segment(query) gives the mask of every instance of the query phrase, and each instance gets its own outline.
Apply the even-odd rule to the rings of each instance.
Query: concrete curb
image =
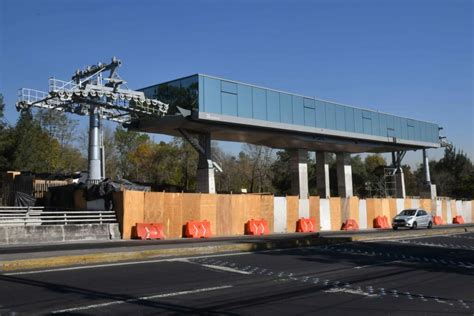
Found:
[[[351,237],[351,241],[363,241],[380,240],[391,239],[395,237],[399,239],[407,238],[420,237],[442,236],[443,235],[456,234],[470,232],[474,232],[474,226],[472,227],[457,227],[441,229],[433,230],[397,231],[388,231],[382,236],[365,235],[353,236]]]
[[[159,249],[136,251],[98,253],[92,254],[71,255],[15,260],[6,260],[0,262],[0,272],[9,272],[23,270],[45,269],[61,267],[105,263],[120,262],[151,259],[159,257],[168,257],[191,256],[213,254],[231,252],[254,252],[277,249],[284,249],[341,243],[360,241],[384,240],[396,237],[400,238],[411,237],[425,237],[440,235],[455,234],[467,232],[474,232],[474,226],[472,227],[456,227],[443,229],[400,232],[388,231],[382,236],[374,236],[374,234],[364,234],[349,236],[306,237],[286,239],[271,241],[240,242],[229,244],[175,248]]]
[[[253,252],[266,250],[294,248],[348,242],[352,241],[350,237],[323,237],[321,238],[299,238],[295,239],[261,242],[254,242],[204,246],[198,247],[174,248],[137,251],[119,252],[102,253],[79,255],[71,255],[29,259],[11,260],[0,262],[0,272],[9,272],[21,270],[43,269],[76,265],[81,265],[127,261],[151,259],[160,257],[190,256],[234,252]]]

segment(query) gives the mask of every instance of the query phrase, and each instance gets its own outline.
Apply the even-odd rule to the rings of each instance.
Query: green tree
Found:
[[[474,198],[474,167],[472,162],[463,151],[458,151],[453,145],[445,148],[444,156],[438,161],[430,161],[430,168],[431,180],[437,187],[437,192],[439,196],[448,196],[454,198],[465,198],[470,199]],[[422,183],[423,179],[423,168],[421,164],[416,173],[419,183]]]
[[[5,171],[12,168],[12,164],[14,147],[14,136],[13,129],[6,124],[4,120],[4,110],[5,106],[4,99],[2,94],[0,94],[0,172],[1,170]]]
[[[117,153],[114,135],[114,131],[107,126],[103,126],[103,140],[105,159],[105,177],[113,179],[117,179],[120,173],[119,172]]]
[[[196,175],[198,158],[198,154],[196,151],[187,141],[180,137],[175,137],[172,141],[172,145],[177,149],[178,153],[176,159],[176,163],[180,169],[181,178],[179,182],[179,186],[183,188],[184,191],[191,191],[195,189],[196,182],[195,179]],[[213,152],[215,153],[220,149],[216,147],[213,147]]]
[[[404,173],[405,187],[405,191],[407,196],[417,196],[419,193],[419,184],[415,175],[412,171],[410,166],[408,165],[402,165],[403,175]]]
[[[366,193],[365,183],[367,179],[367,174],[366,167],[359,154],[351,157],[352,174],[353,186],[353,191],[355,195],[364,196],[368,193]]]
[[[39,123],[43,130],[47,132],[51,138],[56,138],[62,147],[69,146],[77,138],[74,132],[77,128],[78,124],[78,120],[73,119],[69,118],[67,114],[63,112],[46,109],[40,109],[35,113],[35,118]]]
[[[275,193],[280,195],[285,194],[290,194],[291,190],[291,181],[290,162],[291,156],[289,150],[282,150],[277,152],[276,153],[276,159],[271,166],[271,170],[273,175],[272,184],[275,189]]]
[[[59,159],[60,147],[59,142],[55,139],[51,139],[47,133],[43,131],[41,127],[37,121],[33,119],[31,111],[23,111],[20,115],[19,119],[15,127],[14,134],[14,149],[12,167],[18,170],[28,170],[34,172],[53,172],[57,170],[59,165]]]
[[[129,159],[129,153],[136,151],[139,145],[150,142],[150,139],[148,135],[126,130],[120,126],[115,129],[114,138],[115,146],[117,154],[117,161],[119,173],[119,177],[124,178],[133,178],[134,174],[136,175],[136,168]]]
[[[0,131],[4,128],[6,124],[5,125],[4,118],[4,110],[5,106],[3,94],[0,93]]]
[[[385,191],[384,170],[387,164],[385,158],[379,154],[367,155],[364,161],[365,162],[366,176],[366,181],[368,184],[368,188],[370,188],[370,195],[385,196]]]

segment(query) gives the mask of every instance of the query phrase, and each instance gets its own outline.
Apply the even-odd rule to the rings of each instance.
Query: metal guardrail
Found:
[[[94,210],[78,210],[56,209],[40,207],[0,207],[0,226],[13,226],[46,225],[61,225],[82,224],[99,223],[97,224],[110,223],[116,223],[116,216],[114,211]]]

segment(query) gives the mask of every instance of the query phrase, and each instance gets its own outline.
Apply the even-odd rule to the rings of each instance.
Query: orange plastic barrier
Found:
[[[269,234],[269,230],[268,223],[265,219],[258,220],[250,219],[245,225],[245,234],[248,235],[262,235]]]
[[[349,219],[345,221],[346,222],[342,224],[341,230],[358,230],[359,228],[359,227],[356,220],[353,219]]]
[[[135,231],[134,237],[137,238],[144,240],[145,239],[165,239],[165,236],[163,232],[163,225],[160,223],[137,223],[135,229],[134,233]]]
[[[464,224],[464,220],[462,216],[458,215],[457,217],[456,215],[453,219],[453,224]]]
[[[388,218],[385,216],[378,216],[374,219],[373,223],[373,227],[376,228],[382,228],[380,229],[390,228],[390,223],[389,225]]]
[[[316,230],[315,223],[315,219],[313,218],[307,218],[301,217],[297,222],[296,228],[296,232],[315,232]]]
[[[184,237],[189,238],[208,238],[212,236],[210,224],[210,222],[206,220],[202,220],[204,221],[190,221],[186,222],[184,230]]]
[[[433,221],[434,225],[442,225],[443,221],[442,222],[442,217],[440,216],[433,216]]]

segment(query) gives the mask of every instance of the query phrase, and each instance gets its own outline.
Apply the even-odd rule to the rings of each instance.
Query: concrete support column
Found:
[[[216,193],[215,189],[215,185],[214,168],[211,156],[211,139],[210,134],[200,134],[198,137],[199,141],[199,145],[204,149],[205,153],[199,153],[199,157],[197,171],[196,191],[203,193]]]
[[[349,153],[337,153],[336,155],[337,169],[338,191],[339,196],[345,198],[353,196],[352,172],[351,163],[351,158]]]
[[[87,183],[94,184],[100,182],[102,173],[101,161],[100,138],[100,117],[96,106],[92,105],[90,109],[89,118],[89,128],[88,161],[88,176]]]
[[[392,167],[395,168],[395,175],[394,173],[395,181],[395,197],[398,198],[406,198],[405,184],[404,177],[403,169],[401,167],[401,161],[404,155],[400,152],[392,152]]]
[[[435,199],[437,195],[436,189],[436,185],[433,185],[431,182],[429,166],[429,159],[426,148],[422,150],[423,156],[423,164],[424,178],[424,182],[421,189],[420,190],[420,196],[424,198],[426,198]]]
[[[317,189],[318,195],[322,198],[330,198],[330,193],[329,160],[329,154],[325,152],[321,152],[317,151],[316,154],[316,171]]]
[[[308,184],[308,175],[307,158],[308,154],[307,150],[300,149],[296,149],[291,151],[290,167],[291,177],[291,195],[299,195],[301,199],[307,199],[309,195]]]
[[[405,184],[404,177],[403,169],[400,166],[396,171],[395,175],[396,191],[395,189],[396,198],[406,198]]]
[[[426,149],[424,149],[422,150],[423,156],[423,162],[424,180],[425,184],[431,184],[430,174],[429,165],[429,160]]]

